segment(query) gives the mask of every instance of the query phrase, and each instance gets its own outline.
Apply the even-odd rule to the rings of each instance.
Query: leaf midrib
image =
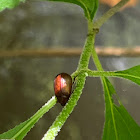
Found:
[[[112,119],[113,121],[114,129],[116,137],[116,140],[118,140],[118,136],[116,126],[115,118],[114,117],[113,106],[110,96],[107,84],[105,78],[102,79],[104,80],[107,91],[107,93],[108,95],[111,108]]]
[[[90,15],[88,9],[84,3],[80,0],[76,0],[78,1],[84,6],[87,12],[88,16],[89,19],[90,17]]]
[[[121,73],[116,73],[115,71],[115,76],[120,76],[118,75],[122,76],[126,76],[138,79],[140,80],[140,77],[133,75]]]

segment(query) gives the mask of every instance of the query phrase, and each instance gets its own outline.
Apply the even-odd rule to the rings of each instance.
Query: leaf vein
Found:
[[[109,90],[105,79],[104,77],[104,80],[107,92],[108,95],[111,108],[112,119],[113,121],[115,134],[116,135],[116,139],[118,140],[118,136],[116,126],[116,122],[115,122],[113,108],[112,109],[113,105],[113,102],[112,104],[111,98],[109,94]]]

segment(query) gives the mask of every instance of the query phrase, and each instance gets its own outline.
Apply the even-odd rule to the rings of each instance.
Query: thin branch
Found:
[[[63,48],[57,49],[53,48],[55,49],[49,49],[33,50],[24,50],[4,51],[0,51],[0,58],[7,58],[24,57],[32,57],[30,58],[39,57],[68,57],[79,56],[81,53],[82,52],[82,48],[69,48],[65,49]],[[97,46],[96,49],[96,51],[99,56],[108,57],[140,57],[140,46],[129,48],[124,48],[106,47],[103,48],[99,46]]]
[[[75,106],[76,106],[79,99],[82,93],[86,79],[87,74],[82,73],[78,75],[78,79],[76,84],[76,88],[74,89],[73,93],[70,98],[68,102],[65,106],[62,111],[56,119],[52,125],[44,136],[42,140],[54,140],[58,133],[61,129],[65,122],[72,112]],[[78,70],[84,69],[88,68],[89,61],[90,59],[91,53],[95,38],[95,34],[93,32],[93,26],[92,22],[88,22],[88,35],[82,52],[80,58],[79,63],[77,69]]]
[[[118,4],[113,7],[108,11],[101,17],[98,19],[96,19],[98,20],[93,23],[94,29],[98,29],[111,17],[121,9],[119,8],[121,8],[130,0],[121,0]]]

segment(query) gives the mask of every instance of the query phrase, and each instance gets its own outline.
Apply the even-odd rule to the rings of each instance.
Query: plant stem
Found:
[[[99,28],[98,29],[111,17],[121,9],[119,8],[121,8],[130,0],[121,0],[121,1],[109,10],[101,17],[98,19],[96,20],[98,21],[95,21],[93,26],[94,26],[95,29]]]
[[[98,29],[111,17],[120,10],[120,8],[124,6],[129,0],[121,0],[121,1],[105,13],[103,16],[93,23],[94,31],[94,33],[96,33],[96,29]],[[93,46],[92,56],[95,64],[97,68],[97,70],[102,71],[103,71],[103,69],[97,54],[95,50],[95,46]]]
[[[119,74],[116,73],[116,71],[93,71],[89,69],[83,69],[79,71],[75,71],[77,72],[73,73],[73,77],[74,77],[80,74],[81,73],[88,73],[86,74],[90,77],[104,77],[102,76],[111,77],[117,77]]]
[[[105,13],[103,16],[93,23],[94,31],[94,33],[96,33],[96,29],[98,29],[111,17],[120,10],[120,8],[124,6],[129,0],[121,0],[121,1]],[[95,50],[95,46],[93,46],[92,56],[95,64],[97,68],[97,70],[102,71],[103,71],[103,69],[97,54]]]
[[[118,6],[116,6],[116,8],[113,12],[113,10],[106,14],[105,17],[101,18],[96,22],[93,25],[92,21],[88,21],[88,34],[86,42],[82,53],[80,58],[79,63],[77,70],[78,71],[83,70],[81,69],[86,69],[88,68],[89,60],[92,52],[92,56],[94,60],[96,66],[98,70],[99,71],[103,71],[103,69],[98,57],[98,56],[96,53],[94,45],[93,45],[95,41],[95,36],[97,32],[96,28],[97,29],[98,28],[109,18],[116,12],[117,12],[120,7],[122,7],[122,4],[125,5],[123,4],[129,0],[122,0],[121,4]],[[83,89],[85,83],[86,75],[85,73],[80,73],[78,76],[77,84],[75,89],[67,104],[65,106],[62,111],[56,119],[52,125],[44,136],[42,140],[54,140],[56,135],[57,135],[60,130],[71,113],[76,105],[78,100],[80,97],[82,93],[82,89]],[[102,82],[105,78],[106,77],[102,77]]]
[[[86,78],[87,75],[85,73],[81,73],[78,75],[78,79],[76,83],[76,87],[68,102],[65,106],[62,111],[56,119],[52,125],[42,139],[43,140],[54,140],[54,138],[55,138],[62,127],[67,119],[70,115],[77,103],[82,93],[82,90],[84,86]],[[80,71],[81,69],[85,69],[88,68],[89,61],[91,54],[92,49],[95,37],[95,33],[93,31],[93,23],[89,21],[88,24],[88,34],[86,42],[82,53],[80,58],[79,63],[77,70]]]
[[[98,71],[104,71],[101,64],[98,56],[95,49],[95,46],[93,44],[92,56],[96,67]]]
[[[83,87],[84,87],[86,76],[83,72],[82,74],[78,75],[78,78],[76,87],[68,102],[64,107],[63,109],[59,115],[53,123],[52,125],[42,139],[43,140],[54,140],[60,130],[64,124],[67,119],[70,115],[74,108],[77,104],[77,102],[80,97],[81,96]]]
[[[88,33],[84,48],[83,47],[82,55],[81,53],[79,64],[77,70],[88,68],[89,60],[91,55],[92,49],[93,43],[94,45],[95,38],[95,34],[96,34],[93,30],[93,23],[90,21],[88,21]]]
[[[117,5],[112,8],[107,12],[100,18],[94,23],[94,29],[99,29],[102,25],[107,20],[118,11],[120,11],[118,10],[130,0],[122,0],[122,1],[117,4]],[[116,124],[114,120],[114,110],[112,108],[112,104],[113,104],[112,100],[112,96],[109,93],[109,88],[110,88],[107,83],[107,79],[104,75],[102,78],[101,76],[101,81],[104,88],[105,99],[106,109],[106,113],[107,114],[108,106],[107,105],[107,96],[110,100],[110,105],[111,109],[110,111],[112,116],[113,124],[115,132],[115,136],[116,138],[114,139],[118,140],[118,136],[116,130]],[[93,49],[92,54],[93,60],[95,64],[98,71],[104,71],[101,64],[97,54],[95,50],[95,46],[93,46]],[[105,116],[105,123],[106,125],[107,115]],[[119,104],[120,103],[122,102],[120,101],[118,97]],[[104,131],[103,133],[103,140],[104,138]],[[105,127],[104,128],[105,130]]]

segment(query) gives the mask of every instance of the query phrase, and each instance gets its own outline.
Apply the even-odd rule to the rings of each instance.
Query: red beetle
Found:
[[[72,79],[70,75],[66,73],[62,73],[58,74],[55,78],[54,82],[54,86],[55,96],[56,96],[59,103],[63,106],[66,104],[69,99],[70,96],[72,92]]]

